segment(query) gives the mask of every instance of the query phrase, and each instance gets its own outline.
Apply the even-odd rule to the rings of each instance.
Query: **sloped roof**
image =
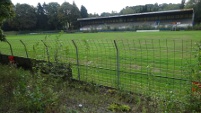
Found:
[[[193,9],[180,9],[178,10],[173,10],[161,11],[151,12],[137,13],[132,14],[120,15],[111,16],[105,17],[98,17],[84,18],[79,18],[76,20],[80,21],[89,20],[104,19],[111,18],[126,17],[133,16],[145,15],[160,14],[172,13],[179,12],[193,12]]]

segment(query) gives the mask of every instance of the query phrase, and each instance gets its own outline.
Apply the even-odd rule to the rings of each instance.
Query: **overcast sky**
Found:
[[[143,5],[147,4],[151,4],[158,3],[158,4],[165,3],[181,3],[181,0],[12,0],[13,4],[20,3],[20,4],[25,3],[30,4],[28,5],[38,6],[36,5],[40,2],[42,5],[45,1],[45,3],[54,2],[56,2],[60,4],[61,4],[66,1],[72,4],[73,2],[74,1],[80,10],[81,5],[85,6],[88,11],[88,13],[96,13],[101,14],[103,12],[109,12],[114,11],[119,12],[119,11],[127,6]]]

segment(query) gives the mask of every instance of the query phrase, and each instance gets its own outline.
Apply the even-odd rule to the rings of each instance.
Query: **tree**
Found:
[[[194,9],[195,17],[194,18],[195,24],[197,24],[201,23],[201,14],[200,16],[201,12],[201,7],[200,9],[201,5],[201,0],[189,0],[187,3],[185,8],[193,8]]]
[[[81,18],[87,18],[88,17],[88,13],[86,8],[82,5],[81,8],[80,13],[81,11]]]
[[[99,14],[95,13],[94,14],[90,13],[89,13],[88,17],[99,17]]]
[[[11,21],[8,19],[4,21],[2,28],[4,31],[15,31],[17,29],[13,29],[10,25],[9,22]]]
[[[158,11],[158,4],[156,3],[154,4],[148,4],[144,5],[146,6],[147,13],[148,12]]]
[[[112,13],[106,12],[100,13],[102,14],[99,16],[104,17],[119,15],[120,14],[115,11],[110,12]]]
[[[146,4],[143,8],[143,12],[148,12],[148,6]]]
[[[13,5],[11,1],[12,0],[1,0],[0,3],[0,40],[2,41],[6,41],[6,39],[2,29],[1,28],[3,24],[4,21],[9,18],[14,17],[14,14]]]
[[[163,4],[159,4],[159,11],[173,10],[181,9],[180,8],[180,4],[175,4],[169,3],[171,4],[164,3]]]
[[[182,0],[181,2],[180,9],[184,9],[186,0]]]
[[[142,13],[143,11],[143,7],[145,6],[141,5],[136,6],[131,7],[134,11],[134,13]]]
[[[159,11],[159,7],[158,3],[155,3],[153,7],[153,11]]]
[[[127,6],[127,7],[122,9],[120,12],[120,14],[124,14],[122,15],[127,14],[132,14],[136,12],[132,9],[132,8]]]
[[[72,11],[73,12],[71,16],[70,14],[71,18],[71,23],[72,21],[71,29],[79,29],[79,25],[80,25],[78,21],[76,20],[81,17],[80,13],[81,14],[79,10],[79,9],[75,3],[76,2],[73,2],[73,6]]]
[[[12,25],[17,28],[19,29],[17,30],[29,30],[33,29],[36,25],[37,19],[35,11],[35,8],[34,7],[27,4],[20,4],[18,3],[15,7],[15,12],[16,14],[15,19],[14,17],[11,23],[11,25]]]
[[[57,2],[52,2],[48,4],[47,3],[46,7],[44,7],[48,20],[48,22],[50,29],[57,30],[59,28],[60,24],[58,17],[58,10],[60,6]]]
[[[79,10],[75,4],[73,5],[69,4],[71,3],[65,2],[61,5],[61,6],[58,11],[58,17],[60,21],[63,25],[63,28],[67,29],[65,30],[73,29],[75,26],[76,21],[77,23],[77,18],[81,17],[80,16],[80,14]]]
[[[71,23],[70,22],[69,16],[72,12],[71,13],[72,9],[72,5],[70,3],[66,2],[64,2],[61,6],[58,11],[58,17],[60,22],[62,23],[64,29],[65,28],[67,31],[69,28]]]
[[[201,0],[199,0],[199,1],[196,6],[195,9],[195,20],[199,25],[201,22]]]
[[[102,12],[100,16],[103,17],[107,17],[111,15],[111,14],[107,12],[103,12],[103,14]]]
[[[46,5],[44,2],[43,6],[39,3],[38,2],[36,13],[37,19],[36,28],[42,30],[48,29],[47,28],[47,15],[45,13],[44,7],[46,7]]]
[[[110,14],[110,16],[119,15],[119,13],[115,11],[112,11]]]
[[[194,8],[201,0],[188,0],[187,5],[186,3],[186,8]]]

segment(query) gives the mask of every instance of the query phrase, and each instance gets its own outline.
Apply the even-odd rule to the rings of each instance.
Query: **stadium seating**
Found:
[[[187,9],[183,10],[179,9],[177,10],[171,10],[163,11],[149,12],[139,13],[123,15],[119,15],[104,17],[103,17],[81,18],[77,20],[79,21],[81,26],[83,26],[79,29],[82,31],[87,30],[130,30],[128,29],[137,30],[152,30],[150,29],[157,30],[157,29],[172,30],[177,28],[181,28],[184,29],[190,27],[188,26],[193,26],[194,9]]]

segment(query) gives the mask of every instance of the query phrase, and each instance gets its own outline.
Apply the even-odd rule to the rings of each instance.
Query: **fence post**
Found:
[[[11,54],[13,57],[13,52],[11,44],[6,40],[6,41],[9,45],[10,46]]]
[[[120,84],[120,71],[119,58],[119,50],[115,39],[114,42],[116,50],[116,61],[117,69],[116,67],[117,80],[117,87],[119,90],[120,86],[119,88]]]
[[[20,41],[23,45],[24,46],[27,58],[28,58],[28,54],[26,45],[25,44],[21,39]]]
[[[78,49],[76,44],[74,40],[72,40],[73,43],[76,50],[76,54],[77,66],[78,76],[79,82],[80,80],[80,70],[79,65],[80,67],[79,62],[79,58]]]
[[[47,54],[48,62],[49,64],[50,61],[48,49],[48,47],[43,40],[41,40],[43,43],[45,45]]]

